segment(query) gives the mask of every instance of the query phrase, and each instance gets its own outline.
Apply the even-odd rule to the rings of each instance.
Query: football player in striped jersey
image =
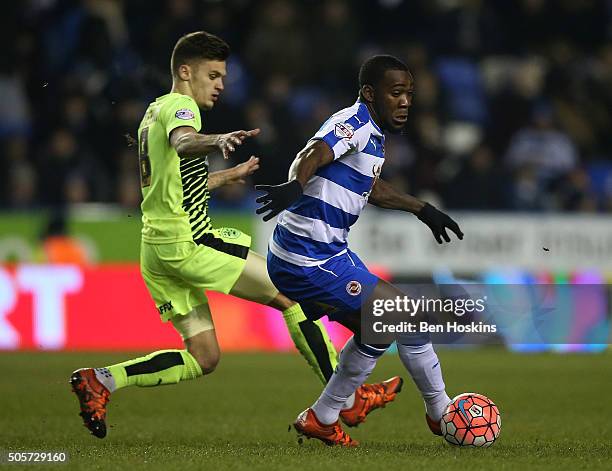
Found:
[[[319,399],[299,416],[294,424],[298,432],[331,444],[350,446],[357,445],[342,429],[338,422],[339,414],[346,400],[373,370],[377,360],[390,346],[366,344],[360,340],[361,308],[371,299],[394,299],[405,294],[399,289],[375,276],[348,246],[348,232],[368,203],[384,208],[410,212],[429,226],[438,242],[450,242],[447,228],[462,240],[463,234],[455,221],[431,205],[399,191],[379,177],[385,156],[385,133],[399,133],[406,124],[414,90],[414,80],[407,66],[394,56],[380,55],[371,58],[362,65],[359,75],[359,96],[355,104],[332,115],[298,154],[290,169],[288,182],[280,185],[263,185],[256,187],[266,193],[256,201],[263,204],[257,211],[267,221],[278,214],[276,226],[269,243],[268,270],[273,282],[281,292],[300,303],[309,319],[317,319],[326,314],[355,332],[342,351],[339,364]],[[397,342],[400,356],[424,398],[427,422],[432,432],[440,434],[439,422],[444,409],[450,400],[446,393],[439,361],[428,337],[414,335],[405,342]]]

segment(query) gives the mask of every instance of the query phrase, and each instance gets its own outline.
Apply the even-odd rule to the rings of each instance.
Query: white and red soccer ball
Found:
[[[464,393],[455,397],[447,407],[443,415],[440,423],[443,436],[450,444],[461,446],[487,447],[493,444],[500,434],[501,426],[501,418],[498,408],[490,399],[483,395],[475,393]]]

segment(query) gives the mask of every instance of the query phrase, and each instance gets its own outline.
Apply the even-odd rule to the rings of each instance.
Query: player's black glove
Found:
[[[301,184],[296,180],[292,180],[286,183],[278,185],[256,185],[254,189],[267,192],[265,195],[261,196],[256,199],[256,203],[264,203],[264,205],[256,209],[256,214],[260,214],[271,211],[263,216],[263,220],[267,221],[274,217],[287,208],[301,197],[303,192]]]
[[[425,206],[415,215],[430,228],[435,238],[440,245],[443,241],[450,242],[450,238],[446,231],[446,228],[451,229],[461,241],[463,238],[463,234],[457,223],[447,215],[428,203],[425,203]]]

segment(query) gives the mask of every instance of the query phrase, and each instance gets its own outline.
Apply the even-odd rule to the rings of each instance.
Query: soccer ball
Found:
[[[475,393],[464,393],[454,397],[445,410],[440,423],[443,436],[448,443],[459,446],[487,447],[493,444],[500,434],[501,424],[501,418],[498,408],[490,399],[483,395]]]

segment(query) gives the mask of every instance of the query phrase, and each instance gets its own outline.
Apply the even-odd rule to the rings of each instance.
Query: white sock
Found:
[[[440,363],[431,343],[420,346],[397,345],[400,358],[422,395],[424,400],[427,414],[432,419],[436,421],[440,420],[444,411],[450,400],[446,393]]]
[[[342,408],[342,410],[346,410],[352,408],[354,404],[355,400],[355,393],[352,393],[344,404]]]
[[[338,366],[323,391],[319,398],[312,407],[313,411],[320,422],[324,424],[331,424],[337,422],[340,411],[352,395],[354,401],[354,391],[362,384],[363,384],[375,366],[378,358],[375,358],[366,354],[359,349],[352,336],[347,342],[340,355]]]
[[[99,382],[101,383],[112,393],[116,388],[115,380],[111,372],[107,368],[103,367],[104,368],[94,368],[95,375]]]

